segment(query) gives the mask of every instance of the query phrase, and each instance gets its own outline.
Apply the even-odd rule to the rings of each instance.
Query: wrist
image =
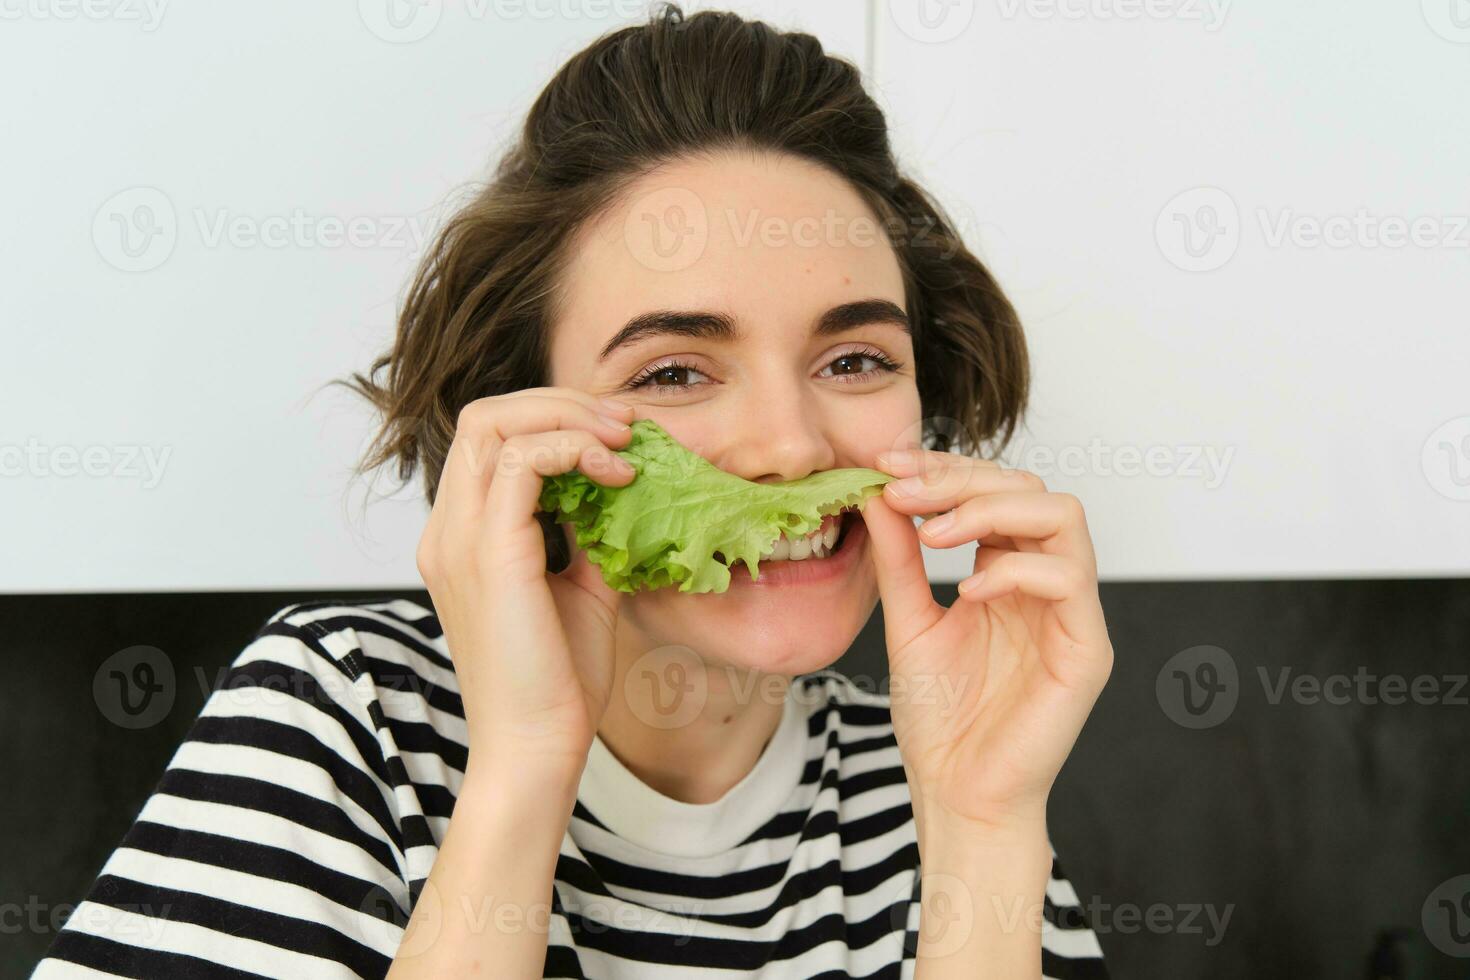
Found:
[[[930,794],[919,793],[913,797],[916,834],[922,854],[927,844],[930,848],[958,851],[969,849],[981,851],[1012,850],[1033,851],[1040,847],[1049,852],[1046,824],[1046,799],[1016,803],[991,809],[983,815],[957,813],[947,808]]]
[[[573,757],[550,759],[509,752],[478,754],[471,751],[458,798],[497,798],[534,811],[549,811],[570,813],[575,801],[586,759]]]
[[[467,772],[455,801],[441,850],[452,839],[458,842],[458,853],[509,874],[519,869],[552,872],[575,806],[575,786],[548,785],[540,789],[526,782],[500,778],[488,768]]]
[[[921,871],[926,875],[934,872],[957,876],[971,882],[988,882],[1017,891],[1043,890],[1052,866],[1052,853],[1045,826],[1004,829],[967,827],[961,828],[933,827],[919,837]]]

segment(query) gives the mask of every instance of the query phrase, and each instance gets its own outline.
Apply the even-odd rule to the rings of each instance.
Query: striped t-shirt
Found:
[[[447,827],[466,764],[466,729],[449,652],[434,613],[411,601],[302,602],[271,615],[214,691],[127,834],[53,943],[34,977],[383,977]],[[799,676],[790,686],[778,727],[750,773],[714,804],[688,804],[663,796],[639,780],[597,739],[593,744],[556,865],[545,972],[547,977],[912,977],[920,916],[918,852],[910,800],[885,698],[862,690],[833,670]],[[1105,978],[1101,949],[1055,859],[1042,918],[1043,973],[1052,978]]]

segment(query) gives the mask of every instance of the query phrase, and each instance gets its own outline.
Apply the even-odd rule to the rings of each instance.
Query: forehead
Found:
[[[585,224],[574,237],[559,287],[559,313],[553,326],[552,361],[572,375],[594,370],[597,353],[630,317],[655,310],[707,310],[728,313],[752,343],[787,343],[803,338],[819,316],[834,305],[864,298],[887,298],[903,309],[905,304],[900,266],[875,214],[845,180],[819,166],[792,156],[730,151],[710,158],[677,160],[637,180],[602,214]]]

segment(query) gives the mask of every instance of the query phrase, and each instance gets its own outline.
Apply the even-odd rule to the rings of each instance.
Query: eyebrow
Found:
[[[606,360],[616,349],[660,335],[670,335],[724,341],[738,340],[741,335],[732,317],[719,312],[659,310],[640,314],[630,319],[600,351],[598,361]],[[813,330],[813,336],[823,337],[842,333],[863,325],[875,323],[889,323],[911,334],[911,324],[905,311],[890,301],[881,299],[866,299],[839,305],[827,310],[817,322]]]

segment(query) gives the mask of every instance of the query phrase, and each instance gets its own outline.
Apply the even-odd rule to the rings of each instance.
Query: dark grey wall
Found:
[[[1115,672],[1056,787],[1050,829],[1063,865],[1093,917],[1116,978],[1367,977],[1374,941],[1385,930],[1405,930],[1397,949],[1402,977],[1470,977],[1470,960],[1446,957],[1425,940],[1420,917],[1431,890],[1454,875],[1470,874],[1469,689],[1447,704],[1453,677],[1470,671],[1470,581],[1112,584],[1102,592],[1117,656]],[[24,976],[130,823],[217,677],[271,611],[314,594],[283,594],[0,597],[0,626],[9,683],[0,687],[0,761],[11,788],[0,808],[0,975]],[[176,667],[175,701],[158,723],[134,731],[106,719],[93,698],[93,677],[106,657],[138,643],[160,648]],[[1437,704],[1367,704],[1377,686],[1354,680],[1346,704],[1308,703],[1288,692],[1272,704],[1279,669],[1314,678],[1365,673],[1439,678]],[[1155,682],[1171,657],[1203,644],[1224,650],[1206,654],[1219,667],[1235,666],[1237,679],[1202,717],[1211,727],[1186,729],[1164,709],[1191,723],[1173,667],[1206,679],[1193,664],[1170,664],[1161,698]],[[868,679],[885,675],[879,616],[837,667]],[[936,587],[942,601],[952,601],[953,587]],[[402,594],[428,605],[425,593]]]

